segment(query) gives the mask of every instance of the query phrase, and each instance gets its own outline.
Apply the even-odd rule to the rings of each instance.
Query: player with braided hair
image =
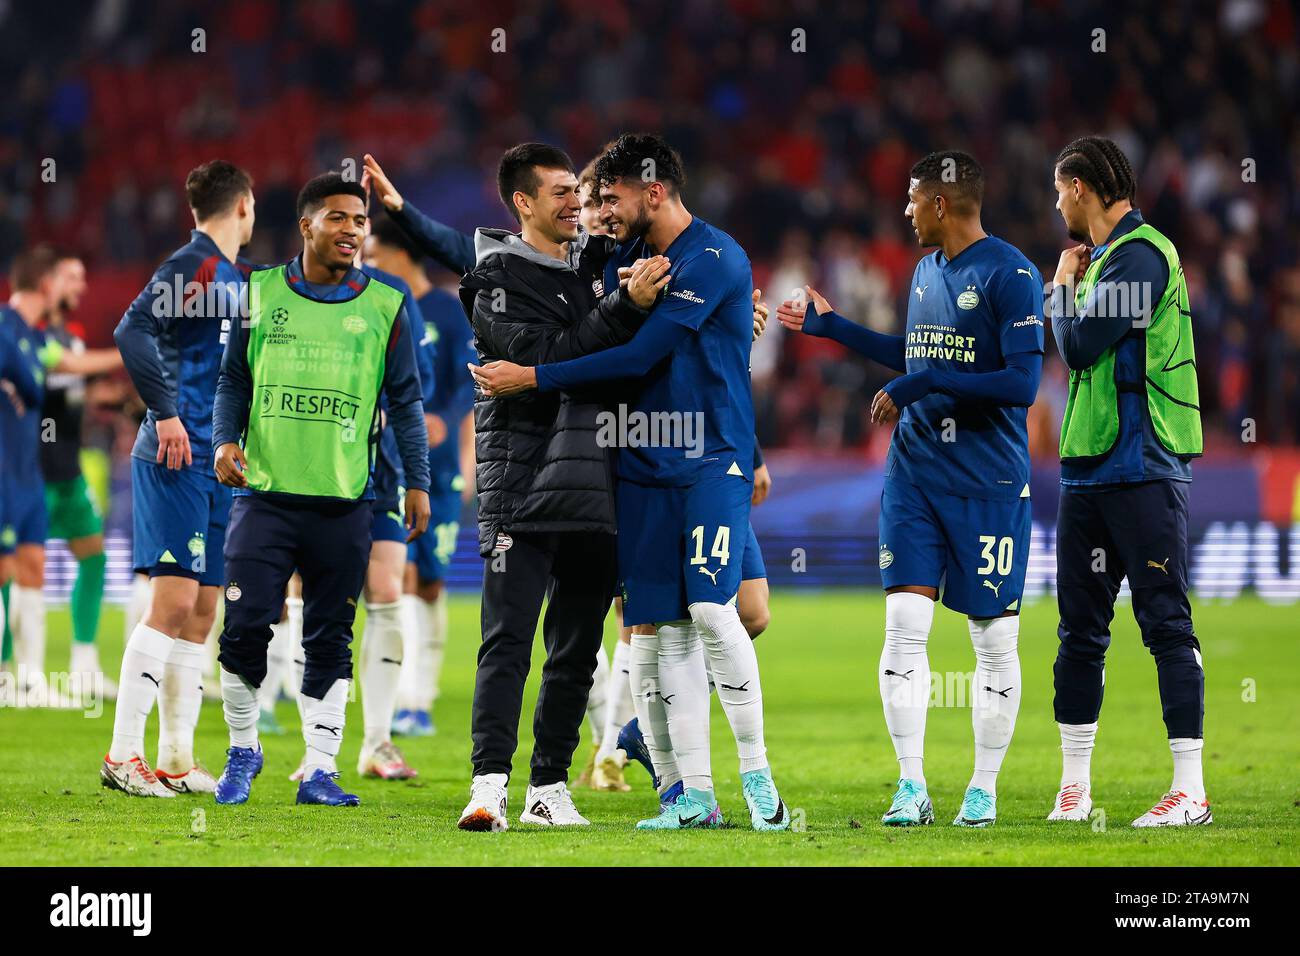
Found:
[[[1161,702],[1174,764],[1173,783],[1154,807],[1133,822],[1136,827],[1209,824],[1212,818],[1202,778],[1204,676],[1188,598],[1188,495],[1192,459],[1202,452],[1202,440],[1190,307],[1178,253],[1169,239],[1145,222],[1135,204],[1135,178],[1131,164],[1114,141],[1090,136],[1073,141],[1059,154],[1055,168],[1056,203],[1075,246],[1062,252],[1052,287],[1051,314],[1058,349],[1071,371],[1068,401],[1061,433],[1062,483],[1057,531],[1059,646],[1055,669],[1055,714],[1062,738],[1063,774],[1050,820],[1087,820],[1091,811],[1090,762],[1103,695],[1105,657],[1116,595],[1126,575],[1143,641],[1156,660]]]

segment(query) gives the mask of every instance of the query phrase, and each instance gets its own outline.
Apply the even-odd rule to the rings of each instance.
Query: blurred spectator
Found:
[[[179,190],[187,168],[221,154],[247,167],[257,181],[258,230],[247,257],[258,262],[288,257],[297,243],[293,195],[318,168],[373,151],[396,173],[411,199],[459,228],[509,224],[490,183],[498,151],[525,138],[557,142],[583,163],[611,136],[630,127],[660,130],[682,151],[688,167],[688,204],[744,244],[772,304],[811,281],[846,315],[875,329],[898,332],[917,250],[902,223],[907,170],[922,154],[937,148],[968,148],[986,165],[985,228],[1019,246],[1049,277],[1066,238],[1052,203],[1051,163],[1061,146],[1083,132],[1109,135],[1126,148],[1139,174],[1138,205],[1180,248],[1191,294],[1207,430],[1237,437],[1243,418],[1256,420],[1260,442],[1300,442],[1300,52],[1295,5],[1285,0],[1220,0],[1185,9],[1151,0],[1115,5],[927,0],[813,6],[781,0],[693,0],[671,11],[640,1],[447,4],[438,0],[238,0],[218,7],[198,0],[83,0],[71,16],[63,4],[0,4],[0,75],[9,94],[0,105],[0,268],[25,241],[75,241],[94,269],[135,269],[141,283],[191,226]],[[865,404],[890,374],[825,343],[798,341],[773,325],[754,351],[753,379],[763,443],[878,452],[882,434],[865,423]],[[1063,370],[1048,357],[1033,439],[1035,456],[1051,457],[1064,387]],[[86,324],[109,328],[127,302],[96,300]],[[55,183],[41,178],[45,159],[58,163]],[[204,29],[204,53],[191,49],[196,28]],[[1105,53],[1092,49],[1097,28],[1105,29]]]

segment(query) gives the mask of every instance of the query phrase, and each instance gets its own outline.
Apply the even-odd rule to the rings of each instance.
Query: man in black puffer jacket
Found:
[[[522,821],[546,825],[585,825],[567,790],[567,771],[579,738],[597,650],[616,583],[614,488],[610,449],[597,444],[598,415],[608,407],[607,391],[494,398],[476,395],[475,412],[479,538],[485,565],[481,613],[482,641],[478,656],[472,720],[474,774],[471,798],[458,824],[463,830],[505,829],[506,793],[536,626],[543,600],[550,595],[543,630],[547,658],[533,724],[535,742]],[[667,261],[658,256],[635,267],[626,287],[603,296],[602,275],[613,241],[579,231],[576,175],[568,156],[554,147],[525,143],[506,152],[497,173],[502,200],[522,226],[520,234],[481,228],[475,236],[476,266],[461,279],[460,297],[472,324],[481,363],[502,359],[525,365],[565,360],[630,341],[667,280]]]

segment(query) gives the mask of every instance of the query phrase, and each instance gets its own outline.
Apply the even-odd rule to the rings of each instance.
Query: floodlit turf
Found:
[[[544,830],[519,824],[539,666],[529,680],[508,833],[465,834],[453,826],[468,794],[469,712],[478,615],[477,597],[456,598],[436,738],[400,741],[421,777],[410,783],[364,782],[354,773],[362,726],[360,706],[352,704],[340,765],[364,803],[356,809],[293,806],[294,786],[285,779],[302,753],[296,709],[282,702],[277,713],[290,734],[264,740],[266,767],[245,807],[217,807],[210,799],[137,800],[100,788],[97,771],[111,735],[112,709],[93,719],[76,712],[0,711],[0,865],[239,865],[422,864],[567,865],[1268,865],[1300,863],[1300,740],[1295,716],[1300,695],[1300,611],[1249,601],[1195,609],[1207,670],[1206,776],[1215,817],[1212,827],[1178,831],[1133,831],[1128,825],[1169,785],[1170,763],[1157,697],[1155,667],[1140,641],[1127,606],[1120,607],[1107,675],[1107,696],[1093,769],[1095,799],[1106,815],[1092,824],[1046,824],[1059,776],[1058,738],[1051,716],[1051,664],[1056,646],[1054,605],[1044,601],[1026,610],[1022,641],[1025,690],[1017,732],[1000,779],[998,825],[976,832],[951,827],[972,764],[970,711],[958,706],[935,707],[928,716],[927,773],[938,819],[932,827],[900,832],[878,825],[895,783],[896,766],[881,715],[875,673],[882,633],[883,601],[878,593],[776,594],[771,629],[760,638],[769,748],[777,783],[794,814],[800,832],[761,834],[748,830],[733,747],[721,710],[714,706],[713,741],[716,781],[724,812],[737,827],[711,832],[641,833],[631,826],[654,809],[653,791],[640,767],[629,767],[630,794],[577,793],[577,804],[595,825],[584,831]],[[933,671],[968,672],[973,664],[964,619],[940,608],[930,647]],[[226,737],[219,705],[205,702],[197,741],[200,759],[219,774]],[[66,663],[69,620],[60,612],[50,616],[49,667]],[[115,675],[121,644],[121,615],[110,611],[103,622],[105,659]],[[146,737],[154,758],[156,716]]]

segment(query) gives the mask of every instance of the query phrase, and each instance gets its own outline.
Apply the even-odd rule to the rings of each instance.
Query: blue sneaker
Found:
[[[437,731],[432,719],[431,712],[426,710],[417,710],[413,712],[413,724],[408,733],[410,736],[425,737],[434,736]]]
[[[685,792],[683,781],[679,780],[662,793],[659,798],[660,802],[660,811],[661,813],[675,805],[677,798],[683,796]]]
[[[319,768],[313,772],[311,777],[300,782],[295,803],[300,804],[307,804],[337,806],[357,806],[361,803],[358,796],[344,792],[336,782],[339,776],[338,772],[329,772]]]
[[[395,736],[408,736],[412,734],[415,723],[414,711],[407,709],[400,709],[395,712],[391,727],[391,733]]]
[[[627,754],[628,758],[642,764],[651,777],[657,789],[659,784],[658,777],[654,769],[650,754],[639,725],[638,718],[634,717],[619,732],[616,746]]]
[[[882,823],[888,826],[905,826],[928,825],[932,823],[934,818],[933,807],[924,784],[914,780],[903,778],[898,781],[898,788],[888,811],[882,818]]]
[[[759,831],[780,831],[788,829],[791,823],[789,812],[778,794],[773,781],[770,768],[762,768],[742,774],[742,788],[751,816],[752,829]]]
[[[981,828],[993,825],[996,819],[996,798],[994,794],[981,788],[972,786],[967,788],[959,814],[953,821],[955,826]]]
[[[216,784],[215,799],[218,804],[243,804],[249,799],[252,781],[262,771],[264,759],[262,751],[249,748],[230,747],[227,751],[227,763],[220,778]]]

